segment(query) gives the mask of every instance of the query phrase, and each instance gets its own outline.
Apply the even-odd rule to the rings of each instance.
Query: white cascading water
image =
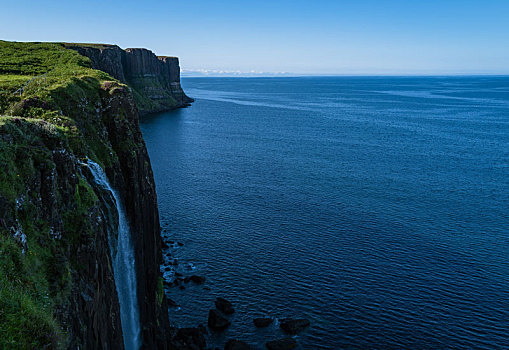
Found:
[[[88,166],[94,177],[96,184],[106,190],[110,191],[115,201],[118,214],[118,235],[116,239],[111,235],[115,232],[110,233],[109,241],[111,254],[113,261],[113,268],[115,282],[120,305],[121,324],[123,333],[124,346],[126,350],[138,350],[140,347],[140,330],[139,313],[136,286],[136,282],[135,261],[130,228],[118,193],[112,189],[102,168],[98,164],[88,159]]]

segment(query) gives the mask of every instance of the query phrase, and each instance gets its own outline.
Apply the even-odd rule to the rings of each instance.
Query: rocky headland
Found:
[[[132,237],[140,334],[139,346],[144,349],[167,349],[176,347],[171,335],[161,273],[159,269],[162,259],[158,206],[150,161],[139,126],[139,114],[187,106],[191,101],[180,88],[178,58],[157,57],[147,49],[123,49],[109,45],[45,43],[21,43],[0,41],[0,197],[0,348],[68,349],[124,349],[119,302],[112,261],[120,248],[116,241],[120,223],[111,191],[99,186],[90,169],[90,164],[97,164],[120,199]]]
[[[152,51],[142,48],[129,48],[124,50],[115,45],[82,44],[66,43],[65,47],[75,50],[82,55],[89,58],[94,69],[102,70],[119,81],[128,85],[132,90],[133,96],[140,114],[164,111],[188,106],[194,100],[187,96],[181,88],[180,79],[180,69],[178,57],[162,56],[156,56]]]
[[[207,349],[207,337],[214,332],[222,332],[232,324],[235,307],[230,301],[217,296],[213,309],[208,310],[207,327],[177,328],[170,326],[167,308],[180,306],[168,297],[170,291],[192,285],[208,290],[206,278],[181,269],[172,251],[184,245],[177,241],[162,241],[156,193],[150,161],[139,126],[139,113],[149,113],[188,106],[193,100],[186,96],[180,85],[180,70],[177,57],[156,56],[147,49],[122,49],[115,45],[56,43],[23,43],[0,41],[0,210],[0,348],[11,349]],[[281,331],[291,336],[299,333],[310,325],[307,319],[284,319],[280,325]],[[293,337],[266,342],[268,349],[291,349],[297,346]],[[251,349],[251,345],[239,339],[229,339],[224,349]],[[275,319],[266,317],[253,319],[253,328],[269,327]],[[130,286],[120,277],[133,270]],[[125,250],[124,260],[119,262],[120,250]],[[130,238],[126,246],[125,234]]]

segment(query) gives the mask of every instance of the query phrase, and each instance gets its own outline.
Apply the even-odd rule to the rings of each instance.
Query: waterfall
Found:
[[[113,269],[115,282],[120,305],[121,324],[123,333],[124,346],[126,350],[138,350],[140,347],[140,330],[139,313],[136,287],[136,282],[135,261],[133,247],[131,240],[131,233],[129,224],[125,214],[121,200],[117,192],[112,189],[102,168],[97,164],[88,159],[88,166],[94,177],[96,184],[105,190],[109,191],[113,197],[115,201],[118,214],[118,234],[116,240],[114,232],[110,232],[109,242],[111,254],[113,261]]]

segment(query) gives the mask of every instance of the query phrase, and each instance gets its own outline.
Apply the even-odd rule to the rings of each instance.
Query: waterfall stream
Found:
[[[126,350],[138,350],[140,347],[140,327],[138,303],[136,289],[136,282],[135,261],[130,228],[121,200],[117,192],[112,189],[102,168],[97,164],[88,159],[88,166],[94,177],[96,184],[102,188],[109,191],[113,197],[115,201],[118,214],[118,235],[115,240],[115,232],[110,232],[109,242],[111,254],[113,262],[114,277],[120,305],[120,313],[124,344]]]

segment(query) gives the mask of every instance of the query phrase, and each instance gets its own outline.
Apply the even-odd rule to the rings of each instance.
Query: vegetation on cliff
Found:
[[[82,346],[95,348],[113,344],[122,349],[119,314],[107,237],[107,225],[103,207],[109,199],[90,181],[90,174],[80,164],[88,158],[100,164],[124,196],[130,186],[137,181],[137,187],[150,186],[152,175],[137,122],[136,108],[128,87],[102,71],[92,69],[90,59],[66,48],[63,44],[43,43],[20,43],[0,41],[0,296],[0,348],[64,348]],[[154,281],[140,281],[148,286],[155,285],[152,297],[140,292],[144,300],[157,299],[157,276],[149,274]],[[155,204],[145,210],[158,220],[155,196],[146,200]],[[157,247],[157,239],[151,238],[149,242]],[[157,272],[157,257],[150,257],[153,261]],[[144,180],[135,180],[130,172]],[[142,263],[140,268],[153,268]],[[132,167],[141,162],[139,170]]]
[[[65,43],[64,46],[77,51],[82,55],[91,59],[92,67],[106,72],[119,81],[126,84],[130,87],[136,104],[141,114],[162,111],[186,106],[194,100],[186,96],[180,85],[180,69],[178,57],[157,56],[149,50],[138,48],[121,49],[117,45]]]

